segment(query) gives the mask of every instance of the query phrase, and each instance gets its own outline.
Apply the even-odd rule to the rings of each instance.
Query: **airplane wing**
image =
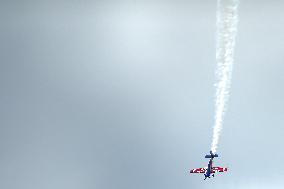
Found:
[[[228,168],[218,167],[213,167],[212,169],[212,173],[221,172],[227,172],[228,170]]]
[[[190,173],[205,173],[206,172],[206,168],[196,168],[198,169],[194,169],[190,170]]]

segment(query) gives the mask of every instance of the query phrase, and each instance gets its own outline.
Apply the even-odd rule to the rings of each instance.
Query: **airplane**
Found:
[[[190,170],[190,173],[204,173],[205,178],[203,179],[206,180],[208,178],[210,178],[211,174],[214,178],[214,174],[218,172],[227,172],[228,170],[228,168],[217,167],[213,167],[213,160],[215,157],[219,157],[218,154],[213,154],[212,150],[211,152],[210,150],[210,155],[206,155],[205,158],[210,158],[209,162],[207,167],[203,168],[199,168]]]

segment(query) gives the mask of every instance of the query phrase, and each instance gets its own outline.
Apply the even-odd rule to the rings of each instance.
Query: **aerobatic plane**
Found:
[[[214,174],[218,172],[224,172],[228,171],[228,168],[217,167],[213,167],[213,159],[216,157],[218,157],[218,154],[213,154],[212,150],[211,152],[210,150],[210,155],[206,155],[205,158],[210,158],[209,162],[207,167],[203,168],[199,168],[190,170],[190,173],[200,173],[204,174],[205,178],[203,179],[206,180],[206,178],[210,178],[211,174],[214,178]]]

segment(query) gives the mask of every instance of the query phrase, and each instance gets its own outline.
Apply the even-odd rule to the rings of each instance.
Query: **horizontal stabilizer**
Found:
[[[206,155],[205,158],[211,158],[218,157],[218,154],[213,154],[209,155]]]

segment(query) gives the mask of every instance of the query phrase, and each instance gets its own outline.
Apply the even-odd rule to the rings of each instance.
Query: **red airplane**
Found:
[[[218,157],[218,154],[213,154],[211,150],[210,153],[210,155],[206,155],[205,158],[210,158],[209,162],[207,167],[203,168],[199,168],[190,170],[190,173],[200,173],[204,174],[205,178],[203,179],[206,180],[206,178],[210,178],[211,174],[214,178],[214,174],[218,172],[227,172],[228,170],[228,168],[217,167],[213,167],[213,161],[214,157]]]

